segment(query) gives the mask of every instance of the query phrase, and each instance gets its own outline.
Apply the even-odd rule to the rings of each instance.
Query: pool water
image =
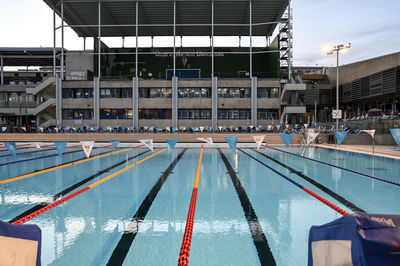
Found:
[[[165,151],[123,172],[111,179],[26,222],[39,225],[42,230],[42,265],[103,265],[108,264],[141,265],[177,265],[200,152],[199,148],[176,148],[170,152]],[[307,256],[308,233],[311,226],[324,224],[342,216],[335,211],[240,151],[234,153],[229,149],[204,148],[189,261],[191,265],[260,265],[266,250],[270,250],[277,265],[307,265]],[[244,151],[350,213],[359,210],[371,213],[400,214],[400,187],[334,168],[270,149],[260,149],[260,154],[251,148],[243,148]],[[68,195],[154,153],[144,148],[138,148],[0,185],[0,220],[10,221],[38,205],[49,203],[59,198],[53,196],[69,188]],[[320,148],[279,147],[284,150],[394,181],[400,182],[400,165],[398,160]],[[73,153],[0,166],[0,181],[20,175],[72,161],[85,158],[84,152]],[[0,164],[9,162],[55,154],[55,150],[40,152],[0,158]],[[253,239],[249,224],[259,227],[265,238],[259,251]],[[111,152],[113,148],[93,149],[92,157],[100,153]],[[127,233],[135,236],[127,241]],[[113,253],[120,261],[111,258]],[[79,182],[86,179],[86,183]]]

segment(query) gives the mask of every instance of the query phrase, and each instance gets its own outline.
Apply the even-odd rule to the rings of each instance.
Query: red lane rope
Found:
[[[336,205],[325,199],[320,196],[312,191],[304,187],[302,189],[306,192],[313,196],[314,197],[319,200],[326,205],[333,209],[339,213],[343,215],[347,215],[351,214],[347,212]]]
[[[195,180],[193,188],[192,195],[190,203],[185,229],[184,236],[182,241],[181,248],[178,261],[178,266],[184,266],[188,265],[189,261],[190,248],[192,239],[193,227],[195,215],[197,196],[201,168],[201,164],[203,151],[203,146],[202,144],[199,159],[197,167]]]
[[[90,189],[89,187],[86,187],[69,195],[42,208],[18,220],[12,223],[13,224],[22,224],[51,209],[59,205],[76,196]]]
[[[186,225],[183,239],[179,256],[178,265],[179,266],[184,266],[188,265],[189,261],[189,257],[192,238],[193,229],[195,213],[197,197],[197,193],[198,189],[194,187],[192,194]]]

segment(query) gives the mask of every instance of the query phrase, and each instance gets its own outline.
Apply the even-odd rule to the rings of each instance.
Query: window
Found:
[[[279,96],[279,89],[277,88],[258,88],[257,91],[257,98],[278,98]]]
[[[133,115],[132,109],[100,109],[100,119],[130,119],[134,116]]]
[[[251,96],[251,92],[250,88],[218,88],[218,97],[223,98],[250,98]]]
[[[179,88],[178,91],[178,97],[181,98],[211,98],[211,88]]]
[[[172,98],[172,88],[139,88],[139,97],[142,98]]]
[[[93,115],[93,110],[91,109],[63,109],[62,113],[63,119],[67,120],[74,119],[92,119]]]
[[[279,113],[278,109],[258,109],[257,112],[257,119],[260,120],[265,120],[278,119]]]
[[[62,90],[62,94],[63,98],[93,98],[93,89],[91,88],[63,88]]]
[[[171,109],[139,109],[139,119],[147,120],[158,119],[172,119],[172,113]]]
[[[251,119],[251,109],[219,109],[218,112],[218,119],[222,119],[241,120],[246,120]]]
[[[179,109],[178,112],[178,119],[211,119],[211,109]]]

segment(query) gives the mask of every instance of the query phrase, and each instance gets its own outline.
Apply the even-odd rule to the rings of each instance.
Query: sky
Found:
[[[400,0],[292,0],[293,16],[293,57],[294,65],[325,66],[336,66],[336,56],[329,56],[323,51],[325,47],[350,42],[352,46],[346,53],[340,56],[340,65],[346,64],[400,51]],[[53,14],[50,8],[41,0],[0,0],[2,7],[0,11],[0,47],[53,47],[52,29],[53,21]],[[65,47],[70,50],[83,50],[83,39],[78,37],[71,29],[65,28]],[[195,45],[208,46],[209,42],[208,38],[184,38],[183,45]],[[217,46],[232,45],[237,45],[239,41],[235,38],[218,38],[214,41]],[[153,39],[155,46],[163,46],[167,43],[172,44],[173,38],[164,38]],[[122,39],[106,39],[105,41],[110,47],[121,46]],[[254,46],[265,46],[265,38],[253,39]],[[142,38],[138,41],[140,46],[147,46],[151,44],[149,38]],[[125,47],[134,46],[134,38],[125,39]],[[93,41],[87,38],[86,44],[88,48],[93,47]],[[248,45],[248,38],[242,38],[242,46]],[[61,45],[60,37],[56,44]]]

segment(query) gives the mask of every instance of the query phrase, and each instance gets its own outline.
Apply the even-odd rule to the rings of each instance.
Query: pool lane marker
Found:
[[[116,151],[115,151],[101,155],[96,156],[94,157],[88,158],[74,162],[64,164],[53,167],[38,171],[26,174],[3,180],[0,181],[0,185],[11,182],[30,177],[40,174],[64,168],[70,166],[79,164],[93,160],[105,157],[119,153],[127,151],[144,146],[145,145],[140,145],[133,147]],[[79,151],[74,151],[74,152],[78,152]],[[69,152],[72,153],[74,153],[73,152]]]
[[[267,148],[279,151],[285,153],[302,158],[316,162],[322,164],[330,166],[336,168],[353,173],[363,176],[380,181],[388,183],[393,185],[400,186],[400,183],[382,178],[370,175],[360,172],[332,164],[314,159],[300,155],[282,150],[280,149],[265,145],[261,145]]]
[[[355,212],[359,212],[366,213],[365,211],[349,201],[333,191],[316,181],[300,172],[281,162],[255,149],[252,149],[253,151],[270,160],[280,165],[290,171],[294,173],[305,180],[318,188],[323,191],[327,194],[334,198],[341,203],[350,209]]]
[[[258,159],[239,148],[236,148],[240,151],[256,161],[264,166],[293,184],[309,194],[334,210],[343,215],[349,215],[349,213],[334,204],[320,196],[312,191],[301,185],[292,179],[281,173]]]
[[[219,147],[218,151],[227,169],[238,196],[251,232],[252,238],[257,251],[258,255],[261,265],[276,265],[276,262],[270,249],[268,242],[260,224],[257,216],[255,212],[244,188],[237,175],[226,157]]]
[[[139,161],[132,164],[112,174],[99,180],[94,183],[83,188],[71,194],[52,203],[16,221],[11,224],[21,224],[26,222],[32,219],[53,208],[77,196],[82,193],[99,185],[128,170],[133,167],[153,157],[166,150],[168,149],[166,148],[163,149],[151,155],[144,158]]]
[[[189,261],[190,248],[192,239],[193,227],[196,207],[197,195],[200,175],[202,158],[203,150],[203,144],[201,147],[199,159],[196,172],[195,180],[192,193],[187,219],[185,229],[184,236],[182,241],[181,248],[178,261],[178,266],[188,265]]]
[[[107,265],[122,265],[126,257],[133,242],[139,231],[139,227],[143,222],[155,198],[157,197],[158,193],[178,162],[182,157],[188,148],[185,148],[174,160],[163,173],[142,202],[126,228],[108,261]]]
[[[17,216],[9,221],[9,223],[12,223],[24,217],[29,215],[42,208],[47,206],[61,197],[62,197],[67,194],[79,187],[83,185],[97,177],[123,164],[144,154],[150,151],[144,151],[142,152],[111,166],[96,173],[82,180],[67,188],[60,192],[59,192],[52,196],[46,201],[38,204]]]

